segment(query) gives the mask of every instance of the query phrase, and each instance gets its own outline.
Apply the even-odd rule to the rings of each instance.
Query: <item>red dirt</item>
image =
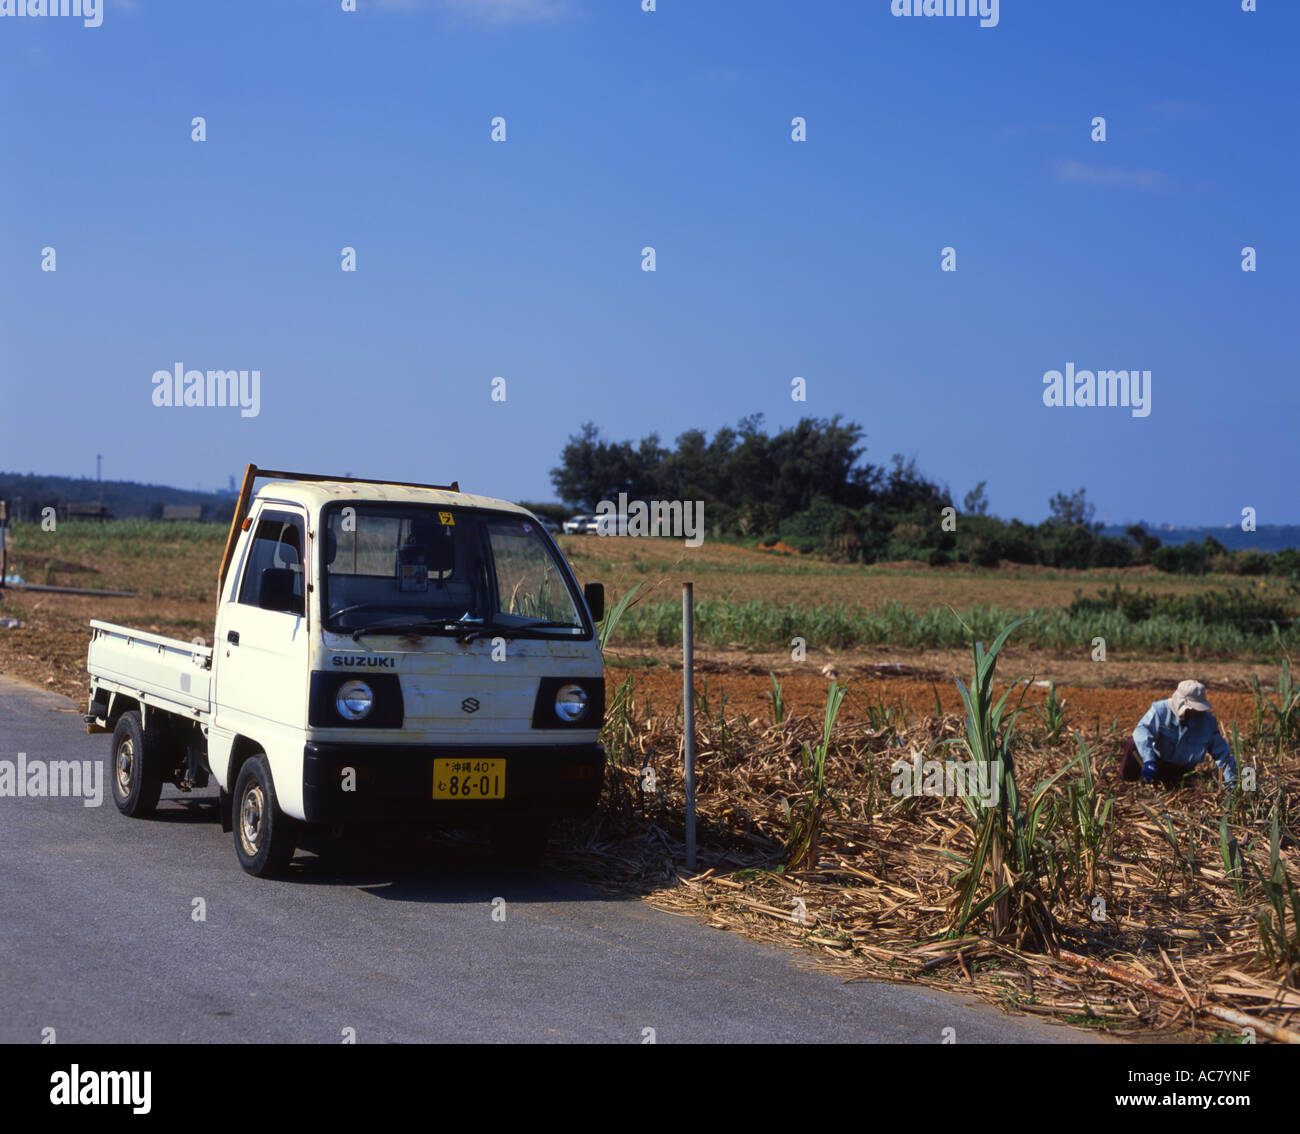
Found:
[[[850,686],[839,715],[844,722],[868,720],[871,708],[904,706],[909,720],[934,713],[936,690],[944,713],[962,713],[960,694],[951,678],[940,672],[891,673],[868,666],[837,663],[833,668],[837,680]],[[1106,688],[1058,683],[1058,695],[1064,699],[1067,727],[1087,732],[1107,732],[1117,720],[1117,735],[1126,735],[1155,700],[1169,696],[1174,684],[1145,682],[1131,686]],[[771,682],[766,670],[748,672],[733,665],[697,660],[696,693],[707,694],[709,712],[718,713],[726,697],[726,714],[766,723],[772,721]],[[615,662],[607,668],[607,685],[611,700],[615,688],[630,675],[635,677],[635,697],[639,714],[645,712],[647,702],[656,715],[679,713],[682,695],[681,664],[625,667]],[[811,663],[799,670],[777,671],[787,715],[822,716],[831,677]],[[1232,720],[1244,732],[1253,718],[1254,697],[1242,689],[1211,688],[1211,703],[1226,734]],[[1045,703],[1048,689],[1030,684],[1022,703],[1032,709]]]

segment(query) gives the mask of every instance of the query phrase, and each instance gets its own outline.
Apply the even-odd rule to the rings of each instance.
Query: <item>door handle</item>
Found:
[[[240,635],[238,631],[230,630],[227,635],[227,641],[234,645],[238,645],[240,640]]]

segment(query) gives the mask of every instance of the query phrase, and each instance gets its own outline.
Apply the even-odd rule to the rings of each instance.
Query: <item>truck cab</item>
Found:
[[[214,642],[210,649],[171,642],[172,666],[165,644],[136,650],[124,628],[95,623],[88,664],[92,679],[89,724],[114,731],[114,795],[120,809],[135,815],[133,789],[156,802],[155,786],[167,778],[183,787],[211,776],[220,788],[224,823],[233,829],[239,862],[252,874],[273,874],[287,865],[303,827],[408,821],[453,827],[486,826],[497,844],[518,857],[537,857],[553,820],[590,815],[602,788],[605,754],[598,741],[604,713],[604,668],[595,624],[604,614],[600,584],[580,589],[562,553],[534,515],[514,504],[441,487],[257,472],[272,478],[251,496],[247,479],[222,566]]]

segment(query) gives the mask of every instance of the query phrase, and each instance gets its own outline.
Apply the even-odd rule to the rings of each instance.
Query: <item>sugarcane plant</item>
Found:
[[[1082,735],[1076,735],[1076,764],[1079,774],[1066,785],[1070,865],[1075,878],[1085,893],[1095,894],[1098,887],[1098,866],[1108,855],[1109,845],[1113,840],[1113,830],[1108,826],[1115,798],[1100,791],[1093,766],[1091,750]]]
[[[1278,810],[1276,806],[1271,817],[1269,871],[1267,876],[1251,862],[1267,903],[1267,908],[1261,908],[1256,915],[1260,947],[1271,968],[1279,974],[1281,982],[1290,987],[1300,987],[1300,890],[1290,880],[1285,862],[1280,853],[1280,827]]]
[[[1228,814],[1225,812],[1220,818],[1219,833],[1220,851],[1225,870],[1225,874],[1233,888],[1239,903],[1245,902],[1245,890],[1244,861],[1241,848],[1235,836],[1231,834]]]
[[[632,752],[636,732],[635,713],[635,677],[630,674],[616,689],[606,713],[601,733],[609,766],[616,770]],[[611,817],[620,823],[627,821],[631,813],[631,795],[624,777],[614,772],[608,779],[609,788],[608,799],[602,802],[597,824]],[[631,605],[642,584],[638,583],[625,593],[612,607],[607,609],[598,630],[599,645],[603,655],[616,628]]]
[[[620,598],[612,607],[607,610],[599,628],[599,645],[603,654],[606,650],[608,643],[618,625],[634,601],[637,593],[641,588],[643,584],[639,582],[626,592]]]
[[[1257,675],[1252,675],[1255,703],[1255,732],[1260,739],[1271,741],[1275,751],[1279,754],[1295,746],[1300,740],[1300,684],[1292,680],[1289,657],[1283,657],[1276,700],[1266,697],[1260,685]]]
[[[772,688],[771,692],[767,695],[771,701],[773,725],[779,727],[785,722],[785,706],[782,685],[773,671],[769,671]]]
[[[963,794],[962,799],[975,822],[974,848],[955,877],[954,917],[948,933],[953,937],[965,937],[974,921],[989,911],[995,937],[1012,936],[1018,945],[1047,946],[1054,940],[1054,921],[1039,891],[1038,828],[1050,787],[1056,778],[1036,786],[1028,809],[1022,809],[1015,771],[1013,748],[1016,720],[1022,709],[1009,710],[1009,700],[1019,682],[1014,683],[994,702],[994,679],[998,654],[1014,631],[1030,619],[1019,619],[1004,628],[988,650],[979,640],[973,646],[974,676],[970,687],[956,681],[966,713],[965,732],[961,742],[971,761],[985,766],[998,785],[994,800],[986,804]]]
[[[790,869],[797,869],[814,862],[825,811],[831,800],[825,777],[825,768],[835,721],[848,687],[833,681],[828,691],[821,739],[814,747],[803,741],[800,755],[807,788],[797,806],[791,809],[790,834],[786,849],[786,861]]]
[[[1049,745],[1056,744],[1066,727],[1065,700],[1059,696],[1054,680],[1049,683],[1048,694],[1043,708],[1037,710],[1044,732],[1044,741]]]

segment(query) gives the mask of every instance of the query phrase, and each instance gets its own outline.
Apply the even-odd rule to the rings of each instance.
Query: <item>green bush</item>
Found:
[[[1178,546],[1165,546],[1155,549],[1151,555],[1151,562],[1159,570],[1166,573],[1203,575],[1206,569],[1207,551],[1203,545],[1186,544]]]
[[[1287,602],[1276,596],[1236,588],[1184,596],[1156,595],[1141,590],[1125,591],[1117,584],[1114,588],[1100,590],[1096,598],[1079,596],[1065,609],[1068,616],[1086,616],[1117,612],[1127,621],[1135,624],[1158,619],[1204,626],[1228,626],[1263,632],[1272,622],[1287,623],[1293,613]]]
[[[1085,568],[1091,565],[1097,537],[1087,528],[1081,525],[1063,525],[1047,523],[1039,526],[1040,560],[1044,565],[1063,568]]]
[[[1288,575],[1293,576],[1300,575],[1300,551],[1290,548],[1275,553],[1272,558],[1271,573],[1279,575]]]
[[[1134,547],[1127,541],[1111,537],[1097,537],[1094,543],[1091,558],[1091,567],[1126,567],[1134,560]]]
[[[1237,555],[1234,564],[1235,572],[1242,575],[1251,576],[1268,574],[1273,557],[1261,552],[1252,550],[1242,552]]]

